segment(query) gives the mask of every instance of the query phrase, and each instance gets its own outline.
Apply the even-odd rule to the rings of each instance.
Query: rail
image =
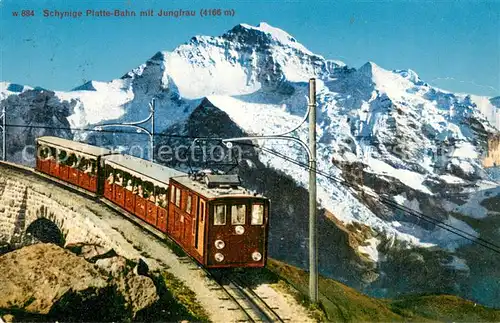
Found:
[[[243,282],[235,273],[228,271],[221,272],[212,270],[208,272],[221,287],[233,300],[247,316],[250,322],[284,322],[284,321],[275,310],[256,293],[252,288],[245,284]]]
[[[203,270],[208,278],[218,285],[248,318],[244,321],[257,322],[284,322],[272,307],[271,307],[249,287],[242,283],[240,279],[234,276],[229,270],[225,270],[222,274],[213,270],[211,271],[199,265],[197,261],[187,253],[177,257],[179,261],[185,263],[190,262],[195,266],[192,268]],[[85,196],[97,202],[105,205],[114,211],[124,216],[132,222],[139,226],[153,236],[159,239],[163,242],[170,248],[176,243],[165,234],[149,225],[126,211],[120,209],[110,202],[76,186],[62,181],[37,171],[33,168],[9,162],[0,161],[1,166],[17,170],[29,174],[34,175],[43,180],[51,182],[64,187],[81,196]]]

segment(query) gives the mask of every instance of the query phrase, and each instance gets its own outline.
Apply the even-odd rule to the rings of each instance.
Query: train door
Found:
[[[182,237],[181,232],[182,227],[183,229],[183,224],[184,220],[183,215],[176,209],[174,212],[174,222],[173,235],[178,242],[182,242],[181,239]]]
[[[197,205],[198,201],[197,195],[193,195],[192,198],[192,205],[193,205],[191,214],[192,222],[191,232],[190,245],[191,247],[196,248],[197,230],[198,221],[197,216],[199,212]]]
[[[203,255],[204,249],[204,238],[205,232],[206,210],[206,202],[202,199],[200,197],[198,204],[197,221],[196,219],[197,227],[196,238],[195,243],[195,247],[197,251],[200,255]]]
[[[184,235],[184,242],[191,250],[194,246],[194,242],[193,235],[194,230],[193,229],[195,224],[196,204],[193,203],[194,199],[194,195],[189,192],[190,191],[185,191],[184,207],[185,213],[185,219],[184,228],[185,226]]]

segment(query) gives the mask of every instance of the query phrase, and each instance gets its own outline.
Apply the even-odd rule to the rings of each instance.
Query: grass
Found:
[[[393,311],[397,312],[406,317],[417,314],[421,317],[431,320],[443,321],[474,322],[482,321],[491,322],[500,322],[500,310],[485,307],[459,297],[450,295],[422,295],[420,296],[412,296],[406,297],[390,302],[389,306]]]
[[[164,281],[167,288],[172,294],[175,299],[184,306],[187,311],[196,321],[209,322],[209,318],[208,314],[202,306],[198,302],[196,297],[196,293],[183,284],[184,283],[178,279],[172,274],[168,272],[164,272],[163,275]]]
[[[202,306],[198,302],[196,298],[196,294],[186,286],[182,282],[169,272],[164,271],[160,274],[150,277],[154,280],[157,291],[160,300],[153,306],[138,313],[134,320],[137,322],[179,322],[183,321],[196,322],[210,322],[208,314]]]
[[[290,295],[300,304],[304,306],[308,311],[309,316],[319,321],[326,321],[326,317],[325,312],[322,308],[315,304],[311,304],[308,298],[285,279],[276,272],[267,268],[248,268],[243,270],[242,274],[239,278],[241,279],[250,286],[257,286],[262,283],[271,284],[274,288]]]
[[[444,322],[452,321],[457,322],[500,322],[500,310],[488,308],[456,296],[446,295],[426,295],[402,297],[397,299],[379,299],[368,296],[332,279],[319,276],[319,305],[310,305],[307,300],[308,290],[308,273],[304,271],[273,259],[269,259],[267,267],[279,279],[285,281],[302,295],[295,297],[303,304],[308,306],[313,316],[319,321],[348,322]],[[291,287],[282,287],[286,290]]]
[[[309,315],[311,317],[318,321],[323,322],[327,320],[326,313],[324,309],[321,305],[313,304],[309,301],[309,299],[306,295],[301,293],[283,280],[279,280],[279,281],[275,286],[286,293],[293,296],[298,303],[301,304],[308,309]]]

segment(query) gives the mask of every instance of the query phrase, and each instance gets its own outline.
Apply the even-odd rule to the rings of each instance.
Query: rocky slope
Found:
[[[95,266],[74,254],[53,244],[35,244],[0,256],[0,265],[4,272],[0,280],[0,290],[3,296],[0,302],[0,311],[22,316],[31,317],[43,314],[45,318],[78,321],[99,321],[122,320],[130,317],[134,317],[136,313],[154,304],[158,299],[155,286],[152,280],[145,276],[136,276],[130,267],[126,275],[127,267],[125,260],[119,261],[112,261],[115,265],[114,275],[117,280],[109,279],[110,272]]]
[[[487,224],[495,226],[499,208],[482,203],[486,198],[499,195],[498,185],[482,167],[480,158],[486,152],[486,136],[499,130],[498,99],[451,93],[431,86],[411,70],[387,71],[370,61],[357,69],[313,53],[284,31],[262,23],[257,27],[241,24],[219,37],[197,36],[170,52],[158,52],[145,63],[118,79],[107,82],[91,81],[70,92],[55,92],[55,103],[41,103],[44,110],[42,123],[83,128],[110,121],[135,121],[147,117],[149,100],[156,98],[157,142],[177,147],[181,144],[190,145],[193,141],[169,135],[224,137],[281,133],[300,121],[306,110],[307,80],[312,76],[318,78],[318,168],[329,177],[317,176],[321,227],[320,251],[322,272],[377,295],[391,295],[415,291],[449,291],[493,305],[500,305],[500,289],[494,263],[483,262],[481,257],[491,258],[492,254],[467,240],[419,219],[381,204],[379,198],[384,196],[401,205],[430,215],[473,236],[495,241],[500,233],[487,229]],[[237,168],[249,185],[272,198],[274,207],[270,246],[271,255],[304,266],[307,258],[306,221],[307,173],[299,166],[267,152],[242,145],[245,156]],[[74,131],[63,135],[98,144],[130,149],[131,143],[147,147],[147,136],[135,134],[107,134],[92,132]],[[31,89],[4,83],[2,89],[2,105],[12,112],[14,103],[25,107],[23,111],[32,111],[34,106],[29,99],[23,99]],[[304,150],[290,142],[276,141],[257,141],[262,147],[277,151],[300,163],[306,163]],[[477,271],[483,273],[484,281],[498,281],[489,285],[491,293],[483,293],[484,282],[476,276]],[[307,128],[302,126],[292,134],[307,142]],[[195,163],[164,161],[186,170]],[[70,110],[63,119],[54,116],[64,106]],[[34,122],[21,111],[19,122]],[[18,154],[21,146],[9,147],[11,156]],[[26,133],[20,142],[31,143],[33,139]],[[345,180],[353,189],[341,185],[335,179]],[[422,263],[428,266],[424,276],[421,271]],[[40,96],[47,95],[45,91],[35,91]]]

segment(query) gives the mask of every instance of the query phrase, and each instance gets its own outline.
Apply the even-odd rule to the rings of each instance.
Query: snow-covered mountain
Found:
[[[40,122],[55,127],[67,124],[74,128],[88,128],[111,121],[136,121],[149,116],[148,103],[155,97],[157,104],[155,120],[157,132],[164,133],[157,142],[172,144],[190,144],[190,140],[166,139],[169,134],[222,137],[281,133],[298,125],[307,109],[308,78],[317,78],[318,126],[318,169],[331,178],[318,175],[318,193],[324,230],[320,244],[323,272],[375,294],[386,295],[408,291],[442,291],[458,293],[495,305],[500,305],[500,283],[492,284],[495,299],[469,286],[478,286],[497,277],[497,270],[474,264],[482,257],[473,254],[483,250],[461,237],[380,204],[374,196],[387,196],[397,203],[425,213],[474,236],[494,241],[499,239],[500,232],[485,229],[485,223],[493,224],[500,209],[493,198],[500,198],[498,186],[480,164],[487,150],[487,135],[500,130],[500,99],[453,93],[430,86],[411,70],[387,71],[371,61],[356,69],[313,53],[286,32],[262,22],[258,27],[241,24],[219,37],[197,36],[170,52],[158,52],[145,63],[117,79],[107,82],[91,81],[69,92],[48,92],[2,82],[0,94],[9,116],[16,116],[16,123],[35,123],[25,115],[44,115]],[[253,185],[271,197],[280,223],[274,222],[270,245],[276,257],[288,258],[304,266],[307,233],[301,228],[284,233],[293,223],[307,218],[305,190],[308,182],[307,172],[296,164],[254,148],[242,171]],[[138,135],[116,136],[77,131],[59,134],[81,140],[124,147],[136,142],[146,147],[147,137]],[[304,149],[291,142],[274,140],[256,141],[262,147],[280,152],[299,162],[307,163]],[[422,263],[432,264],[432,274],[422,283],[418,270]],[[307,126],[302,126],[292,134],[307,142]],[[279,184],[265,183],[270,177],[294,188],[278,190]],[[331,177],[345,180],[353,189],[334,181]],[[452,272],[459,283],[442,278]],[[52,97],[49,104],[39,98],[43,95]],[[482,280],[473,273],[487,271]],[[402,282],[408,276],[414,278],[414,283]],[[261,176],[263,170],[268,179],[252,180]],[[59,111],[71,110],[62,119]],[[9,151],[19,155],[19,146]],[[42,112],[39,106],[53,109]]]

